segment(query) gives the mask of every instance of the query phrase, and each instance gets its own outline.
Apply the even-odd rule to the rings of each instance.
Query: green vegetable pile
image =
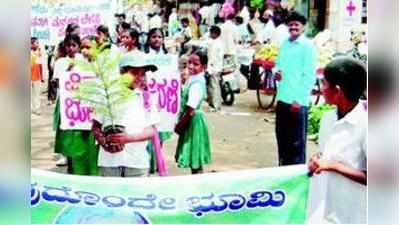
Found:
[[[321,119],[325,112],[332,111],[335,107],[331,105],[325,104],[323,104],[318,106],[312,105],[311,106],[309,111],[308,124],[308,135],[310,140],[314,140],[317,144],[319,136],[320,123]]]

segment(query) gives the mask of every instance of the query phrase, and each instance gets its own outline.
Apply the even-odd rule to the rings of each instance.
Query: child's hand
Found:
[[[332,162],[321,158],[320,155],[314,155],[310,160],[308,164],[308,167],[311,174],[319,174],[323,171],[328,171],[332,170],[333,166],[334,163]]]
[[[175,127],[174,132],[175,130],[175,134],[176,132],[179,136],[180,135],[183,133],[183,129],[181,125],[179,124],[178,123]]]
[[[129,136],[127,134],[123,133],[119,133],[119,134],[108,135],[107,138],[107,142],[111,143],[112,144],[121,144],[123,145],[129,142]]]
[[[124,145],[122,144],[111,144],[106,147],[108,148],[105,148],[106,151],[111,153],[115,153],[120,152],[124,149]]]

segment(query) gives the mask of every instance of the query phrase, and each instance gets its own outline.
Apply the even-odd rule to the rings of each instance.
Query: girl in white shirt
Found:
[[[175,132],[179,135],[178,144],[176,150],[175,159],[179,167],[186,168],[191,168],[192,175],[193,174],[203,173],[203,166],[211,162],[211,149],[206,118],[201,108],[201,104],[204,100],[206,95],[206,84],[204,75],[208,59],[206,53],[200,51],[196,51],[189,56],[188,67],[190,76],[183,90],[181,98],[181,110],[178,123],[175,128]]]
[[[132,53],[139,52],[139,34],[137,30],[133,29],[128,29],[130,30],[123,31],[120,36],[121,40],[121,43],[122,51],[126,53]]]
[[[166,54],[168,53],[165,46],[164,41],[165,38],[163,33],[161,29],[159,28],[154,28],[149,31],[147,41],[144,47],[144,52],[148,54],[148,53],[153,54]]]

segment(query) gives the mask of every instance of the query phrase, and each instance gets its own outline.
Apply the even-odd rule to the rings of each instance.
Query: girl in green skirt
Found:
[[[98,167],[97,165],[98,151],[93,134],[90,130],[61,130],[60,127],[61,122],[60,105],[60,101],[58,98],[57,101],[54,113],[53,124],[56,132],[55,143],[55,152],[64,155],[67,159],[67,171],[69,174],[84,175],[98,175]],[[67,57],[60,58],[56,61],[54,71],[54,78],[58,79],[65,74],[65,72],[72,69],[73,65],[71,60],[78,58],[83,59],[83,56],[79,54],[81,43],[79,36],[75,34],[70,34],[65,37],[64,43],[67,54]]]
[[[182,92],[181,101],[181,109],[178,122],[175,128],[175,132],[179,135],[175,158],[179,167],[186,168],[191,168],[192,174],[203,173],[203,165],[211,163],[211,148],[210,144],[207,124],[204,113],[201,109],[201,105],[206,96],[206,83],[204,75],[208,60],[206,52],[200,51],[196,51],[189,56],[188,64],[188,68],[190,76],[186,82]]]

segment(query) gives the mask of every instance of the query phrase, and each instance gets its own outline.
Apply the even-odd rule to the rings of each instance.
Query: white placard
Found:
[[[92,126],[92,120],[94,117],[94,110],[87,105],[82,103],[78,100],[73,98],[74,92],[79,89],[79,85],[81,81],[88,79],[96,79],[95,74],[88,72],[82,72],[75,68],[71,72],[66,72],[59,78],[60,88],[60,103],[61,125],[61,130],[91,130]]]
[[[180,74],[178,70],[178,59],[177,55],[167,54],[169,55],[150,55],[148,58],[151,64],[155,64],[158,68],[157,72],[148,73],[147,78],[147,83],[149,92],[154,95],[152,99],[158,99],[157,105],[160,111],[160,115],[161,121],[158,127],[158,131],[173,131],[176,123],[180,108],[180,103],[181,81]]]

